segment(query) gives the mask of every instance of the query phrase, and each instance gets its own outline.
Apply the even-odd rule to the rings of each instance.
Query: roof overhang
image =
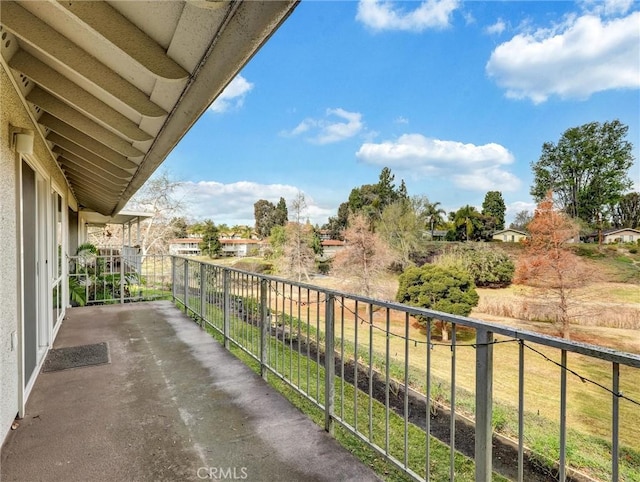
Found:
[[[80,213],[85,223],[91,226],[104,226],[108,224],[113,224],[124,225],[152,218],[155,214],[146,212],[121,211],[117,214],[108,216],[92,211],[81,211]]]
[[[240,70],[295,8],[299,0],[133,1],[61,1],[47,0],[7,1],[0,1],[1,46],[2,61],[10,72],[42,136],[64,174],[80,206],[108,216],[118,213],[157,168],[189,129]]]

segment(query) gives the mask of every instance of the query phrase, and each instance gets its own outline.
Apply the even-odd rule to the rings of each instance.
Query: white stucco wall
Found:
[[[19,268],[20,262],[18,244],[18,171],[19,161],[17,156],[10,146],[9,125],[36,130],[25,106],[21,101],[5,70],[4,65],[0,63],[0,302],[2,306],[0,313],[0,442],[3,441],[19,409],[19,368],[20,364],[18,348],[12,350],[12,333],[20,334],[19,315],[21,309]],[[44,140],[36,132],[35,137],[33,158],[37,161],[41,172],[46,173],[46,177],[59,186],[66,187],[66,180],[46,147]]]
[[[0,66],[0,233],[0,301],[2,305],[0,312],[0,388],[0,442],[4,439],[18,410],[18,349],[12,350],[12,334],[18,330],[18,281],[17,277],[18,255],[16,230],[17,226],[16,215],[16,184],[17,180],[16,155],[10,148],[9,131],[9,123],[17,123],[20,116],[16,115],[17,101],[13,88],[3,67]]]

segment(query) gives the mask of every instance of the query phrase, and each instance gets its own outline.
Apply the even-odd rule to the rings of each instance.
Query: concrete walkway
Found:
[[[323,429],[317,426],[167,301],[70,309],[55,342],[55,348],[105,342],[109,343],[111,364],[40,374],[27,405],[27,412],[18,429],[10,433],[2,449],[0,475],[2,481],[175,481],[198,480],[293,481],[361,481],[378,480],[375,474],[334,441]]]

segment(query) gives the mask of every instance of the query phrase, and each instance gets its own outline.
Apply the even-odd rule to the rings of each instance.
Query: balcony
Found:
[[[203,331],[169,301],[71,308],[57,337],[54,348],[85,345],[107,342],[111,363],[40,374],[28,403],[26,416],[9,436],[2,451],[1,476],[2,481],[68,480],[213,480],[224,479],[269,480],[377,480],[375,474],[361,463],[248,368]]]
[[[348,433],[413,480],[537,480],[632,480],[639,467],[637,436],[640,356],[574,342],[463,317],[454,316],[212,265],[176,256],[145,257],[130,263],[113,255],[71,260],[70,278],[84,291],[84,303],[95,306],[69,309],[54,347],[108,342],[112,364],[40,374],[20,427],[9,438],[2,453],[2,480],[37,480],[44,466],[62,480],[92,480],[98,473],[117,480],[197,479],[199,468],[246,470],[247,480],[370,480],[376,477],[263,382],[274,381],[289,388],[321,415],[326,433]],[[588,456],[600,460],[597,471],[584,471],[582,444],[588,444]],[[256,373],[230,355],[229,348],[242,355]],[[435,335],[443,328],[451,333],[447,342]],[[421,328],[414,321],[421,316],[432,320]]]

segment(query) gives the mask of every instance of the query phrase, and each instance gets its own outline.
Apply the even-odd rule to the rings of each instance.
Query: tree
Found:
[[[464,241],[478,240],[481,236],[481,232],[483,225],[483,221],[480,214],[474,206],[466,205],[454,213],[453,220],[457,240]]]
[[[288,213],[287,204],[284,198],[280,197],[278,204],[277,204],[273,213],[273,222],[274,226],[277,225],[282,226],[286,226],[288,221]]]
[[[188,223],[184,217],[174,217],[170,222],[172,229],[172,233],[173,237],[178,238],[186,238],[188,234]]]
[[[447,268],[455,268],[467,271],[471,276],[474,282],[477,287],[488,287],[495,288],[508,286],[512,281],[515,269],[515,264],[507,254],[494,248],[487,247],[486,245],[480,244],[476,245],[457,245],[447,252],[440,255],[434,260],[434,264]]]
[[[385,207],[391,204],[400,198],[407,198],[406,184],[402,181],[400,188],[396,189],[394,182],[395,177],[388,167],[384,167],[379,176],[379,180],[377,184],[367,184],[351,190],[348,201],[349,214],[363,213],[369,220],[371,228],[379,218]]]
[[[315,265],[315,253],[314,248],[315,234],[313,228],[310,223],[302,223],[304,213],[307,207],[305,196],[300,191],[291,203],[291,212],[293,216],[293,221],[288,223],[285,229],[284,243],[282,247],[282,254],[277,263],[279,272],[287,276],[295,277],[299,283],[304,275],[306,280],[309,280],[309,272],[313,270]]]
[[[199,247],[202,253],[207,255],[211,258],[218,256],[221,251],[222,246],[219,240],[219,230],[212,220],[208,219],[203,222],[202,235],[202,240],[199,244]]]
[[[504,229],[505,221],[506,206],[504,200],[500,191],[489,191],[485,196],[482,206],[482,214],[486,216],[492,216],[495,220],[495,229],[500,230]]]
[[[612,222],[613,226],[617,228],[636,228],[640,227],[640,193],[636,192],[632,192],[623,196],[618,202],[618,203],[610,207]]]
[[[276,206],[268,200],[260,199],[254,205],[255,230],[258,236],[262,239],[269,237],[272,227],[275,225],[274,220],[274,215],[276,210]]]
[[[429,228],[430,228],[431,237],[432,241],[434,237],[434,230],[440,225],[443,220],[443,215],[445,215],[446,211],[438,206],[442,205],[439,201],[434,203],[429,203],[425,210],[425,217]]]
[[[414,197],[410,199],[400,199],[385,207],[376,226],[376,231],[394,251],[403,270],[412,264],[411,256],[419,246],[424,226],[425,207],[429,204],[427,199],[423,197]]]
[[[376,296],[381,278],[395,258],[391,249],[380,236],[369,229],[369,220],[364,214],[355,214],[350,217],[349,226],[343,234],[345,241],[345,248],[336,254],[333,260],[331,272],[335,275],[344,278],[351,289],[362,295],[371,297]]]
[[[521,231],[526,231],[528,225],[531,221],[533,219],[533,215],[530,211],[526,210],[522,210],[517,212],[515,216],[514,220],[509,226],[509,228]]]
[[[343,240],[342,235],[343,231],[347,228],[348,224],[349,212],[349,206],[348,202],[342,202],[339,207],[336,217],[329,217],[328,222],[321,228],[329,231],[330,239],[339,240]]]
[[[625,139],[629,128],[617,120],[602,124],[594,122],[571,128],[565,131],[556,145],[550,142],[544,143],[541,156],[537,162],[532,163],[534,182],[530,192],[537,202],[544,200],[549,189],[557,195],[560,208],[573,218],[580,218],[593,226],[597,223],[605,208],[618,202],[622,196],[633,185],[627,174],[633,163],[632,144]]]
[[[530,235],[524,255],[519,258],[515,271],[514,282],[540,288],[549,298],[549,304],[555,307],[554,322],[558,325],[562,336],[570,339],[570,324],[573,317],[572,309],[574,289],[584,286],[589,277],[588,273],[581,259],[568,249],[568,243],[578,235],[579,227],[565,212],[554,208],[551,192],[539,203],[532,220],[528,226]]]
[[[151,177],[134,196],[127,205],[127,209],[151,213],[153,217],[141,223],[139,242],[142,256],[146,255],[151,252],[165,252],[168,242],[174,235],[174,228],[171,221],[183,211],[184,205],[182,199],[176,197],[176,192],[181,185],[181,183],[172,178],[166,170]]]
[[[478,303],[479,299],[473,280],[468,272],[462,269],[454,267],[445,267],[429,264],[419,267],[411,267],[400,275],[396,301],[410,305],[457,315],[467,316]],[[418,321],[424,325],[431,321],[432,317],[417,317]],[[443,340],[447,340],[449,336],[443,322],[441,328]]]

